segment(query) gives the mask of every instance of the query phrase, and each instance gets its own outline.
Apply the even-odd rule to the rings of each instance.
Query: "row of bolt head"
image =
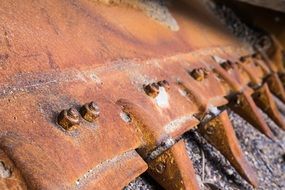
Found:
[[[157,82],[159,83],[153,83],[146,85],[143,86],[146,93],[147,94],[152,97],[156,97],[158,95],[159,91],[159,86],[163,86],[169,88],[169,83],[165,80],[161,81]],[[209,73],[209,72],[206,68],[200,67],[201,68],[196,68],[194,69],[190,72],[189,73],[194,79],[198,81],[202,81],[208,77]],[[233,62],[230,61],[230,60],[224,61],[226,62],[221,63],[221,66],[227,71],[233,68]],[[249,57],[241,57],[240,60],[241,62],[245,62],[249,60],[250,58],[261,59],[260,54],[256,53]],[[237,62],[236,62],[234,63],[239,63]]]
[[[162,81],[151,83],[152,84],[143,85],[143,88],[146,94],[151,97],[155,98],[159,93],[159,87],[163,87],[167,89],[171,88],[170,87],[169,83],[165,80],[162,80]]]
[[[202,81],[207,78],[208,74],[209,76],[209,72],[206,68],[200,67],[201,68],[196,68],[194,69],[190,72],[189,73],[194,79],[198,81]],[[259,53],[255,53],[250,56],[244,56],[240,58],[240,62],[244,63],[245,62],[250,62],[251,59],[261,59],[261,55]],[[220,64],[222,68],[228,71],[233,68],[234,63],[240,63],[238,62],[233,62],[229,60],[226,60]]]
[[[233,62],[229,60],[227,60],[221,63],[221,65],[223,68],[224,69],[227,71],[231,70],[232,68],[233,70],[233,65],[236,64],[243,63],[247,63],[247,64],[251,63],[252,59],[256,59],[258,60],[262,59],[261,55],[259,53],[255,53],[249,56],[243,56],[239,58],[239,62],[237,61],[238,62]]]
[[[57,121],[60,126],[66,130],[69,130],[74,129],[78,127],[80,123],[80,118],[81,116],[86,120],[90,122],[94,122],[99,116],[100,115],[100,111],[99,107],[96,103],[92,101],[92,102],[85,104],[81,107],[80,112],[77,109],[73,108],[73,107],[66,110],[62,110],[58,116]]]

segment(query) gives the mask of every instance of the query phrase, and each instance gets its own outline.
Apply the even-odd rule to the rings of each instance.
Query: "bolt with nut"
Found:
[[[190,74],[194,79],[198,81],[202,81],[208,76],[209,72],[204,68],[196,68],[192,70]]]
[[[160,81],[156,83],[152,83],[147,85],[143,85],[144,90],[147,95],[154,98],[159,94],[159,87],[163,87],[167,89],[171,88],[170,87],[169,83],[167,82],[169,81],[163,80],[161,81]]]
[[[221,65],[226,71],[230,71],[228,70],[233,69],[233,65],[231,61],[228,60],[222,63],[221,64]]]
[[[90,122],[94,122],[99,116],[100,115],[100,111],[99,107],[96,103],[92,101],[92,102],[86,104],[82,106],[82,107],[80,111],[81,114],[84,119]]]
[[[166,167],[166,165],[164,163],[160,162],[156,165],[155,169],[157,173],[161,174],[165,171]]]
[[[144,85],[143,87],[146,94],[151,97],[155,98],[159,93],[159,85],[155,83],[151,83],[153,84]]]
[[[78,126],[79,126],[80,119],[80,115],[78,111],[74,108],[69,108],[71,109],[61,111],[57,118],[58,124],[66,130],[70,130],[76,128]]]

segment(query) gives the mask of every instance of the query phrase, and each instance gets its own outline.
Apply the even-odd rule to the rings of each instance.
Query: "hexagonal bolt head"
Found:
[[[57,118],[58,120],[58,124],[66,130],[70,130],[75,128],[79,125],[80,119],[80,115],[78,111],[74,108],[70,108],[69,110],[65,110],[61,111]]]
[[[159,93],[159,85],[155,83],[151,83],[153,84],[144,85],[143,87],[146,94],[151,97],[155,98]]]
[[[99,107],[96,103],[92,101],[92,102],[86,104],[82,106],[82,107],[80,111],[81,114],[84,119],[90,122],[94,122],[99,116],[100,115],[100,111]]]
[[[205,68],[195,68],[197,69],[193,69],[190,73],[190,74],[195,80],[200,81],[204,80],[206,77],[207,79],[207,77],[209,73]]]

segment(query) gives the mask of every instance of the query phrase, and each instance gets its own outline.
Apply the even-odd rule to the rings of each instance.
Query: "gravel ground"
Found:
[[[259,179],[259,185],[258,190],[278,190],[285,189],[285,132],[280,129],[267,115],[262,112],[266,120],[276,137],[275,142],[272,141],[267,138],[239,116],[230,110],[228,110],[234,128],[241,145],[241,147],[247,159],[256,171]],[[253,188],[244,180],[240,176],[224,157],[214,148],[210,145],[195,131],[191,131],[184,135],[187,147],[187,150],[192,161],[197,175],[197,179],[201,187],[205,189],[241,190],[252,190]],[[125,188],[125,190],[158,190],[162,189],[147,174],[143,174]],[[279,102],[278,105],[281,109],[279,110],[285,110],[285,105]],[[212,188],[203,185],[203,183],[210,185]]]

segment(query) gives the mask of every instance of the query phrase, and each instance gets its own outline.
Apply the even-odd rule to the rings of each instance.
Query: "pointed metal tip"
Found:
[[[199,186],[197,181],[195,171],[191,161],[187,154],[185,144],[183,140],[180,140],[178,143],[174,144],[171,148],[164,152],[156,158],[148,163],[149,167],[148,172],[160,185],[166,189],[173,189],[198,190]]]
[[[234,131],[232,125],[228,116],[227,111],[225,111],[205,125],[198,128],[199,133],[211,144],[219,150],[229,161],[233,166],[245,180],[249,182],[252,186],[257,187],[258,183],[257,177],[255,171],[251,167],[245,157],[240,146]]]
[[[230,106],[233,111],[234,111],[252,125],[262,133],[266,136],[271,139],[274,139],[274,136],[272,132],[265,121],[253,100],[250,93],[247,91],[243,92],[241,93],[243,94],[238,94],[236,98],[236,101],[231,103]]]
[[[275,102],[267,84],[264,84],[263,86],[256,90],[254,94],[252,95],[255,102],[276,124],[281,128],[284,130],[285,128],[285,124]]]

